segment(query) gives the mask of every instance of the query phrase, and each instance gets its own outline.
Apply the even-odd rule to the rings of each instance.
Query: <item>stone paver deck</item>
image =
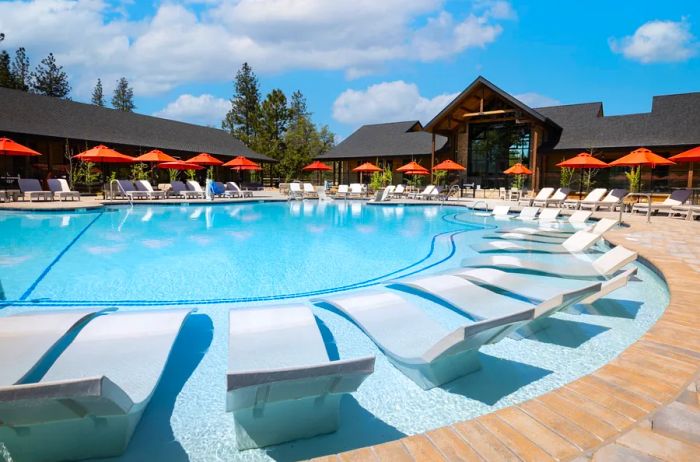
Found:
[[[648,225],[643,217],[624,215],[629,227],[618,228],[606,234],[606,239],[614,244],[621,244],[636,251],[654,266],[666,280],[671,294],[669,307],[648,332],[611,362],[586,376],[531,400],[473,419],[383,444],[319,458],[326,461],[481,461],[644,461],[700,461],[700,409],[698,393],[700,381],[700,242],[695,238],[700,232],[700,223],[656,217]]]

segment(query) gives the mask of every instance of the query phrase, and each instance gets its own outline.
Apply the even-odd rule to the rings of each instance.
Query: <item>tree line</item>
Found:
[[[273,175],[278,176],[285,182],[298,177],[302,174],[302,168],[318,156],[332,149],[335,143],[335,136],[326,125],[319,127],[312,122],[312,114],[308,109],[305,96],[297,90],[288,98],[281,89],[273,89],[262,100],[259,82],[251,67],[245,62],[235,75],[233,95],[231,99],[231,107],[222,122],[222,127],[255,151],[266,155],[279,161],[273,168]]]
[[[15,50],[14,58],[5,50],[0,50],[0,87],[15,89],[47,96],[70,99],[71,87],[67,73],[63,69],[56,61],[53,53],[49,53],[32,71],[29,57],[24,47],[20,47]],[[131,112],[135,109],[133,90],[124,76],[118,80],[110,103],[114,109]],[[91,102],[96,105],[104,107],[105,103],[101,79],[98,78],[97,83],[92,93]],[[0,42],[4,41],[5,35],[0,33]]]

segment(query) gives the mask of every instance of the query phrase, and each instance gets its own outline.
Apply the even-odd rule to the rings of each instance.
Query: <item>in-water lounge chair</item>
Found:
[[[374,357],[346,360],[330,361],[321,333],[311,309],[301,304],[272,307],[231,310],[229,316],[229,371],[227,377],[227,411],[233,412],[237,447],[241,449],[261,447],[332,432],[338,428],[340,399],[345,394],[355,391],[374,370]]]
[[[608,190],[605,188],[596,188],[591,191],[581,200],[568,200],[564,201],[563,206],[568,208],[577,209],[577,210],[583,207],[583,206],[594,205],[602,200]]]
[[[306,198],[318,198],[318,195],[315,188],[314,187],[311,183],[303,183],[303,197]]]
[[[531,206],[543,206],[546,208],[551,205],[561,207],[564,202],[567,198],[571,191],[569,188],[558,188],[553,195],[543,201],[535,200]]]
[[[522,205],[533,206],[535,202],[539,205],[544,205],[546,200],[552,196],[554,192],[554,188],[546,187],[541,189],[534,198],[521,199],[518,201],[518,205]]]
[[[155,310],[146,312],[128,311],[96,317],[84,326],[38,382],[0,388],[0,413],[3,423],[0,427],[0,438],[16,460],[62,461],[116,456],[123,453],[160,379],[174,342],[189,310]]]
[[[680,190],[676,190],[662,202],[651,204],[651,212],[665,211],[671,213],[673,207],[682,205],[692,196],[692,190],[688,189],[682,189]],[[649,204],[645,203],[638,203],[633,206],[633,212],[647,213],[649,209]]]
[[[145,180],[136,180],[135,183],[137,190],[145,193],[149,199],[164,199],[166,195],[166,191],[154,190],[149,181]]]
[[[494,252],[522,252],[545,253],[574,253],[583,252],[587,250],[602,238],[601,234],[594,233],[586,231],[579,231],[561,243],[526,242],[518,243],[507,240],[495,240],[482,244],[476,244],[470,246],[479,253]]]
[[[53,191],[44,191],[38,179],[22,178],[18,180],[18,185],[25,200],[29,199],[30,201],[39,200],[46,200],[50,201],[53,200]]]
[[[503,228],[495,231],[499,234],[507,234],[514,233],[532,236],[537,236],[558,237],[564,240],[578,230],[592,228],[586,222],[593,212],[589,211],[577,210],[567,218],[566,222],[548,223],[540,223],[540,227],[527,227]]]
[[[581,209],[590,209],[594,211],[601,209],[606,209],[613,212],[618,206],[622,206],[624,199],[628,192],[626,189],[616,188],[609,191],[607,195],[602,200],[595,202],[583,202],[579,205]]]
[[[599,278],[612,276],[624,267],[637,259],[637,253],[622,246],[617,246],[590,262],[584,261],[572,256],[560,256],[555,263],[536,261],[512,255],[500,255],[462,259],[461,266],[471,268],[493,268],[512,271],[558,276],[572,278]]]
[[[516,216],[512,217],[512,219],[531,221],[535,220],[539,211],[539,207],[531,207],[523,207],[520,213]]]
[[[509,292],[536,302],[540,302],[548,298],[555,296],[563,290],[579,290],[586,289],[596,282],[600,285],[599,290],[582,299],[586,303],[591,303],[626,285],[630,278],[638,273],[636,266],[608,280],[602,282],[580,279],[568,279],[557,277],[511,273],[496,269],[488,268],[465,269],[450,274],[455,275],[475,283],[500,290]]]
[[[509,219],[510,206],[506,205],[495,205],[492,211],[489,211],[488,208],[484,209],[475,209],[472,205],[472,210],[474,210],[474,215],[477,216],[486,217],[491,216],[495,218]],[[476,206],[476,203],[472,204]]]
[[[514,231],[510,232],[500,233],[485,236],[483,238],[494,239],[518,240],[522,241],[561,244],[571,236],[567,234],[557,234],[551,233],[547,234],[531,233],[526,233]],[[608,231],[617,224],[617,220],[605,218],[600,220],[584,230],[595,234],[601,235]]]
[[[68,183],[65,179],[48,179],[47,184],[49,188],[53,193],[54,197],[60,200],[64,201],[68,199],[80,201],[80,193],[77,191],[71,190]]]
[[[480,320],[527,311],[534,310],[532,319],[524,325],[518,328],[519,336],[528,336],[544,326],[543,319],[558,311],[562,310],[599,291],[601,283],[597,281],[588,281],[576,288],[564,288],[550,290],[535,304],[497,293],[458,276],[447,274],[396,281],[395,284],[405,286],[415,290],[421,295],[426,295],[431,298],[441,300],[448,305],[462,312],[474,320]]]
[[[538,222],[542,223],[546,223],[553,222],[557,221],[559,215],[562,209],[556,208],[548,209],[543,209],[537,217]]]
[[[394,292],[370,290],[355,294],[311,301],[328,304],[348,317],[370,337],[400,371],[424,389],[429,389],[443,384],[479,369],[478,350],[482,345],[496,342],[532,318],[533,309],[499,315],[464,325],[452,330],[446,328],[429,316],[424,310]]]

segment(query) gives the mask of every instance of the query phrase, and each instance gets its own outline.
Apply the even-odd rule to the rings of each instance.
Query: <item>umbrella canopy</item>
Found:
[[[74,158],[85,162],[104,163],[132,163],[136,160],[133,157],[122,154],[103,145],[98,145],[98,146],[83,152],[73,157]]]
[[[179,170],[200,170],[204,168],[200,165],[184,161],[178,160],[174,160],[176,161],[166,162],[158,164],[159,168]]]
[[[191,158],[186,160],[186,162],[193,163],[204,166],[219,166],[225,163],[218,159],[207,153],[201,153]]]
[[[633,151],[629,154],[619,159],[610,162],[609,166],[630,166],[634,167],[639,166],[647,166],[653,169],[657,166],[675,165],[675,162],[662,157],[645,148],[640,148]]]
[[[682,163],[685,162],[700,162],[700,146],[696,147],[673,156],[668,159],[669,160]]]
[[[424,169],[425,170],[408,170],[401,172],[405,175],[413,176],[414,175],[429,175],[430,173],[429,171]]]
[[[41,155],[40,153],[20,144],[15,142],[8,138],[0,138],[0,155],[13,156],[37,156]]]
[[[529,175],[533,174],[533,172],[522,164],[523,163],[516,163],[516,164],[504,171],[503,173],[509,175]]]
[[[354,172],[367,173],[380,172],[383,170],[370,162],[367,162],[357,167],[352,170]]]
[[[405,165],[396,169],[397,172],[406,173],[404,172],[411,171],[424,171],[429,173],[427,169],[416,162],[412,161]]]
[[[555,165],[559,167],[564,167],[578,169],[588,169],[607,168],[608,164],[594,157],[590,153],[582,152],[574,157],[561,162]]]
[[[301,170],[308,171],[327,171],[332,170],[332,167],[331,167],[324,163],[317,160],[308,165],[302,168],[304,169]]]
[[[134,161],[137,162],[172,162],[177,160],[169,155],[159,150],[155,149],[135,158]]]
[[[463,171],[467,169],[465,167],[451,160],[446,160],[434,166],[433,169],[435,171]]]
[[[238,156],[232,160],[223,164],[224,167],[229,167],[235,170],[261,170],[260,165],[250,160],[244,156]]]

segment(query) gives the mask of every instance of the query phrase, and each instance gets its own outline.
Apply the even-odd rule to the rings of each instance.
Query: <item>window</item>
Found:
[[[519,125],[511,123],[481,123],[469,125],[468,170],[468,176],[486,187],[496,187],[506,185],[506,180],[503,171],[518,162],[528,165],[530,156],[530,127],[526,125]]]

